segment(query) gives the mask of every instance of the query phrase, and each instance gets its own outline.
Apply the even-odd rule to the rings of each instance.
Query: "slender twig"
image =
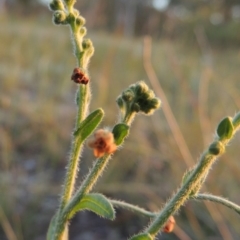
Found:
[[[76,204],[79,203],[83,196],[89,192],[92,188],[101,174],[103,170],[106,166],[108,163],[110,159],[110,155],[108,154],[101,158],[96,160],[93,167],[89,172],[89,173],[83,182],[81,186],[71,199],[59,214],[59,220],[58,224],[57,229],[63,229],[64,225],[65,225],[69,218],[69,215]],[[58,239],[58,238],[61,233],[57,231],[56,239]]]
[[[106,167],[110,159],[111,155],[109,154],[106,155],[96,160],[93,166],[90,170],[88,174],[83,182],[80,187],[69,202],[63,212],[63,216],[64,215],[68,216],[72,209],[80,200],[83,196],[84,195],[90,192],[98,179],[101,176],[102,172]]]
[[[150,217],[156,217],[157,214],[153,212],[145,210],[145,209],[132,204],[127,203],[123,201],[115,200],[111,199],[110,202],[110,203],[116,207],[121,207],[121,208],[129,210],[138,214],[145,215],[143,216]]]
[[[199,200],[205,200],[214,202],[219,203],[235,211],[239,214],[240,214],[240,206],[230,201],[225,198],[218,196],[217,196],[210,194],[198,194],[191,199],[196,200],[194,199]]]

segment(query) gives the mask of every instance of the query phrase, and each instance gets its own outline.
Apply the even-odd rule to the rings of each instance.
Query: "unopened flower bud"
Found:
[[[49,5],[50,10],[54,11],[59,10],[64,10],[64,6],[61,0],[53,0]]]
[[[80,32],[80,34],[83,38],[87,33],[87,29],[85,27],[81,27]]]
[[[76,19],[76,22],[77,26],[82,27],[85,23],[86,22],[84,18],[80,16],[79,15]]]
[[[92,47],[93,47],[92,41],[89,39],[84,39],[82,45],[83,49],[88,49]],[[86,28],[81,28],[84,29]]]
[[[172,232],[174,228],[175,224],[175,220],[173,216],[170,216],[168,220],[164,226],[163,228],[163,232],[168,233]]]
[[[65,12],[61,10],[58,10],[54,12],[53,17],[53,22],[58,25],[59,24],[64,24],[67,22],[65,22],[67,18],[67,16]]]
[[[148,98],[153,99],[151,98],[155,98],[155,94],[154,94],[153,90],[149,89],[147,93],[148,93]]]
[[[212,143],[209,147],[209,153],[214,155],[218,155],[223,153],[225,151],[225,147],[220,141],[216,141]]]
[[[118,97],[116,100],[117,103],[120,109],[123,108],[124,108],[124,103],[121,97]]]
[[[139,96],[144,93],[148,91],[149,89],[150,88],[146,85],[147,84],[142,81],[141,81],[135,84],[135,90],[137,95]]]
[[[80,13],[77,9],[73,9],[73,13],[75,17],[77,17],[81,14]]]
[[[129,102],[131,102],[134,98],[135,97],[134,92],[129,89],[125,90],[122,94],[122,97],[124,101]]]
[[[223,119],[222,119],[217,128],[217,133],[219,137],[220,140],[227,140],[231,139],[232,136],[234,131],[234,127],[232,122],[232,118],[231,117],[227,117]]]
[[[148,115],[151,115],[154,111],[160,107],[161,103],[160,99],[156,98],[151,98],[153,99],[149,99],[146,101],[141,101],[141,111]]]
[[[138,103],[133,103],[135,104],[132,104],[131,110],[137,112],[141,111],[140,110],[140,107]]]

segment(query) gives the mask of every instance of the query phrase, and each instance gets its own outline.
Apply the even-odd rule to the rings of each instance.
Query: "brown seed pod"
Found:
[[[87,84],[89,81],[89,79],[83,72],[80,68],[74,68],[71,78],[71,81],[72,79],[75,83],[82,84]]]

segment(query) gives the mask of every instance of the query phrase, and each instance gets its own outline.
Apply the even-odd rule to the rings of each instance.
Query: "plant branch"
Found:
[[[150,234],[154,238],[168,220],[170,216],[175,214],[185,202],[188,200],[191,193],[196,187],[203,178],[207,175],[213,164],[219,156],[223,154],[225,150],[225,147],[232,138],[240,126],[240,112],[234,116],[231,122],[232,123],[233,131],[229,130],[230,118],[227,118],[221,121],[219,125],[217,130],[220,135],[209,147],[202,155],[199,161],[184,184],[178,190],[169,201],[165,205],[158,215],[145,231],[146,234]],[[223,126],[224,125],[221,123],[228,124]]]
[[[235,211],[239,214],[240,214],[240,206],[230,201],[225,198],[218,196],[217,196],[210,194],[198,194],[195,196],[191,198],[194,200],[206,200],[214,202],[219,203]]]
[[[88,174],[83,182],[80,187],[69,202],[66,206],[64,210],[64,215],[68,216],[74,206],[80,201],[83,196],[91,191],[98,178],[101,176],[103,170],[104,170],[108,163],[110,159],[111,154],[108,154],[96,160],[93,166],[90,170]]]
[[[139,214],[143,215],[147,217],[151,217],[152,218],[157,216],[157,213],[156,213],[149,211],[145,210],[145,209],[129,203],[125,203],[127,202],[117,200],[109,199],[110,202],[113,206],[118,207],[129,210],[138,214]]]

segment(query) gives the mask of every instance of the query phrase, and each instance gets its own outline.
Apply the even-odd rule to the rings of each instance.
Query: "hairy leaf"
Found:
[[[220,139],[222,140],[226,139],[230,139],[232,136],[234,129],[232,122],[232,119],[229,117],[227,117],[223,119],[219,124],[217,128],[217,133]]]
[[[81,200],[72,210],[69,216],[69,218],[72,218],[76,212],[86,209],[91,211],[102,217],[112,220],[115,218],[115,212],[113,208],[111,203],[109,201],[104,195],[96,193],[92,193],[90,194],[86,194]]]
[[[74,132],[74,136],[76,136],[80,137],[80,141],[83,142],[97,127],[102,120],[104,113],[102,109],[98,109],[96,110],[87,116],[87,118],[82,121],[78,129]]]

